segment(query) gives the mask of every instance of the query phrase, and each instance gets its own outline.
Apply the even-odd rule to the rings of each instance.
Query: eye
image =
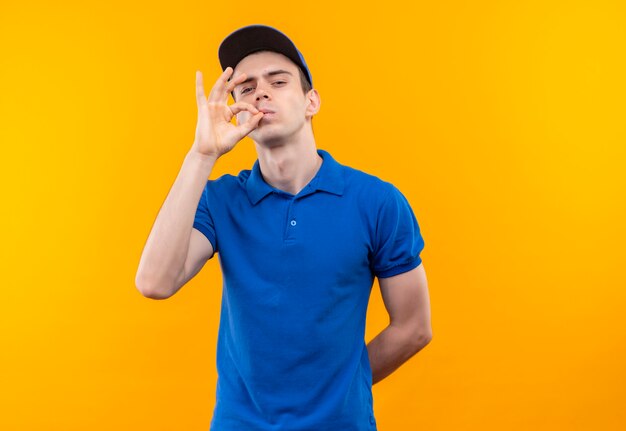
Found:
[[[279,85],[286,84],[286,81],[280,80],[276,81],[275,80],[274,84]]]
[[[252,87],[246,87],[242,89],[240,93],[243,94],[244,94],[252,90]]]

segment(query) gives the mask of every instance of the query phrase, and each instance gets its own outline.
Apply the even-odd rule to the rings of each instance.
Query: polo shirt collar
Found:
[[[318,172],[315,177],[317,180],[315,186],[314,186],[316,190],[324,191],[341,196],[343,193],[345,184],[342,166],[326,151],[317,149],[318,154],[323,158],[323,162]]]
[[[301,195],[308,194],[314,191],[323,191],[340,196],[343,194],[345,184],[341,165],[326,151],[318,149],[317,152],[323,159],[322,165],[315,176],[309,183],[314,189],[305,193],[306,189],[301,192]],[[249,199],[254,206],[269,194],[278,190],[266,183],[262,176],[258,159],[252,168],[251,173],[246,182],[246,189]]]

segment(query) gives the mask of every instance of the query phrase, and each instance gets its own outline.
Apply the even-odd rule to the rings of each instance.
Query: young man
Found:
[[[195,140],[159,213],[142,254],[135,283],[144,296],[158,300],[170,297],[199,272],[207,260],[218,251],[224,279],[217,351],[217,399],[211,426],[212,431],[273,430],[307,431],[316,430],[376,430],[371,387],[398,368],[431,340],[430,310],[426,276],[420,255],[424,245],[419,226],[406,199],[394,186],[368,174],[339,164],[328,152],[317,149],[310,121],[320,108],[320,96],[312,86],[311,74],[301,54],[285,34],[266,26],[248,26],[229,35],[220,45],[219,58],[224,71],[206,98],[200,71],[196,76],[198,116]],[[259,157],[252,169],[206,181],[216,161],[246,136],[252,137]],[[378,277],[390,324],[366,346],[364,339],[366,311],[374,277]],[[235,103],[227,105],[228,95],[232,93]],[[236,115],[237,126],[229,122]]]

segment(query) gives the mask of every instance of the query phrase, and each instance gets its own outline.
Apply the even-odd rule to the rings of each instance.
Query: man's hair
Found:
[[[312,87],[303,71],[299,66],[298,69],[301,83],[301,87],[305,96],[312,88]]]

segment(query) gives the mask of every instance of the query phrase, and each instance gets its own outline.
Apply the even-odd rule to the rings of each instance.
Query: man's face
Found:
[[[294,136],[310,123],[310,119],[317,110],[312,110],[308,95],[304,94],[301,85],[298,66],[286,57],[274,52],[264,51],[249,55],[239,62],[235,68],[233,76],[245,73],[247,77],[245,81],[237,86],[233,92],[235,101],[249,103],[265,113],[257,128],[248,135],[257,143],[268,143],[285,141]],[[250,117],[250,112],[244,111],[237,115],[238,124],[244,122]]]

